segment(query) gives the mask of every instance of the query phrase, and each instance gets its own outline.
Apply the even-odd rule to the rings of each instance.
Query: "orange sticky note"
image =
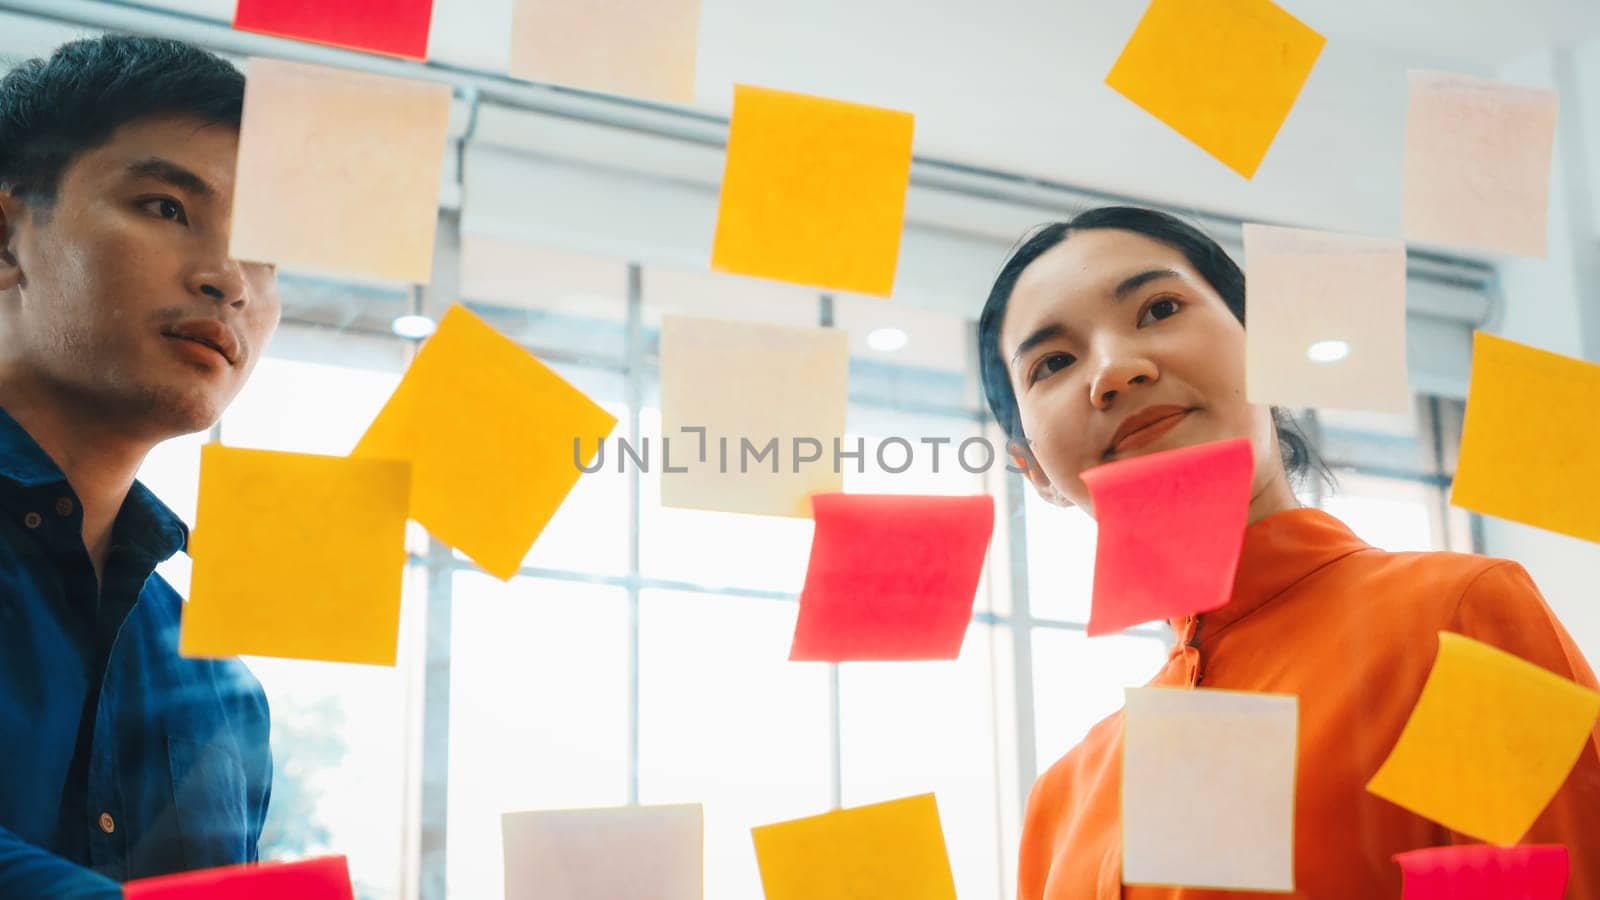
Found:
[[[893,290],[912,155],[913,116],[909,113],[738,84],[735,95],[711,265],[716,270],[886,297]]]
[[[1441,632],[1438,655],[1415,707],[1390,754],[1366,787],[1370,792],[1456,831],[1493,843],[1508,845],[1519,841],[1567,778],[1600,718],[1600,694],[1506,652],[1453,632]]]
[[[1246,178],[1252,178],[1290,111],[1325,44],[1325,38],[1269,0],[1153,0],[1106,79],[1108,85]]]
[[[565,84],[580,88],[690,105],[694,99],[696,49],[700,9],[700,0],[608,0],[599,3],[564,0],[517,0],[513,15],[510,71],[515,77]]]
[[[1548,352],[1480,332],[1476,334],[1459,461],[1451,493],[1451,504],[1600,543],[1600,475],[1594,463],[1600,444],[1600,418],[1593,413],[1600,398],[1600,365]]]
[[[1231,890],[1292,891],[1294,887],[1294,821],[1299,699],[1291,695],[1205,689],[1150,687],[1125,690],[1122,791],[1123,837],[1123,881],[1128,884],[1173,885]]]
[[[1094,514],[1099,526],[1090,619],[1086,631],[1091,636],[1113,633],[1144,622],[1205,612],[1225,605],[1230,597],[1247,519],[1254,458],[1248,439],[1238,438],[1130,458],[1087,469],[1081,477],[1091,494]]]
[[[290,897],[300,900],[355,900],[346,858],[342,855],[305,860],[229,866],[130,881],[123,886],[125,900],[279,900]]]
[[[456,305],[443,317],[435,334],[422,346],[405,377],[354,450],[355,457],[401,459],[412,463],[411,515],[441,541],[458,549],[496,577],[509,580],[582,473],[575,442],[581,441],[582,465],[587,465],[617,420],[529,353],[462,306]]]
[[[858,900],[862,898],[893,898],[897,900],[955,900],[956,894],[934,794],[923,795],[827,813],[822,815],[754,828],[752,832],[766,900]]]
[[[1517,86],[1458,74],[1415,71],[1409,73],[1409,97],[1405,135],[1403,205],[1404,234],[1409,239],[1538,257],[1545,257],[1550,172],[1559,100],[1555,91]]]
[[[178,650],[185,657],[265,656],[388,665],[396,660],[410,470],[405,463],[243,449],[207,444],[202,449],[196,525],[189,544],[193,563],[190,598],[184,609]]]
[[[269,59],[250,59],[241,126],[230,248],[231,257],[333,273],[424,283],[430,278],[451,95],[449,86]]]

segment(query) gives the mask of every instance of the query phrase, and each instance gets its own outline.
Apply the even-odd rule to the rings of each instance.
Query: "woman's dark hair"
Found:
[[[1140,207],[1113,206],[1090,209],[1065,222],[1040,226],[1017,245],[996,278],[979,320],[978,337],[982,383],[990,409],[1010,440],[1025,443],[1018,405],[999,345],[1000,330],[1015,286],[1023,271],[1044,253],[1065,241],[1073,232],[1095,229],[1115,229],[1137,233],[1177,249],[1215,290],[1241,325],[1246,322],[1245,279],[1241,269],[1216,242],[1197,228],[1169,214]],[[1278,407],[1271,408],[1286,471],[1294,481],[1316,476],[1331,482],[1331,474],[1290,414]]]
[[[47,212],[56,198],[62,174],[77,157],[104,144],[120,126],[156,114],[177,114],[238,128],[242,112],[245,77],[227,61],[191,45],[168,39],[119,35],[67,42],[46,58],[29,59],[0,79],[0,186]]]

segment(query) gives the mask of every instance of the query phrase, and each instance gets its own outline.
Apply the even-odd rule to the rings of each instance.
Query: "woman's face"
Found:
[[[1077,231],[1028,266],[1017,280],[1000,332],[999,351],[1006,362],[1035,465],[1030,466],[1029,479],[1048,498],[1089,508],[1089,494],[1080,476],[1086,469],[1119,459],[1236,437],[1249,437],[1257,461],[1252,496],[1257,498],[1278,482],[1287,490],[1269,407],[1248,403],[1245,386],[1245,331],[1218,294],[1177,249],[1134,232],[1111,229]]]

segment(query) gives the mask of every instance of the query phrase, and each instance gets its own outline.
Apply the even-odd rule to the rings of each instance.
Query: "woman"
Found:
[[[1030,483],[1052,504],[1090,506],[1082,472],[1112,460],[1230,438],[1248,437],[1257,460],[1239,569],[1229,604],[1215,611],[1171,622],[1180,636],[1153,685],[1290,693],[1300,699],[1294,896],[1313,898],[1400,898],[1402,876],[1391,855],[1414,849],[1473,841],[1365,791],[1365,784],[1390,752],[1431,668],[1441,629],[1463,633],[1592,688],[1596,677],[1522,568],[1515,563],[1456,553],[1387,553],[1368,546],[1331,515],[1299,505],[1289,479],[1321,465],[1276,409],[1250,404],[1245,393],[1244,275],[1217,244],[1180,220],[1151,210],[1117,207],[1094,210],[1037,232],[1016,250],[997,278],[979,323],[980,356],[987,399]],[[1121,713],[1102,721],[1036,782],[1028,802],[1019,869],[1019,900],[1199,898],[1261,895],[1210,890],[1121,886]],[[1600,900],[1600,732],[1595,731],[1568,779],[1522,842],[1565,844],[1572,860],[1568,900]]]

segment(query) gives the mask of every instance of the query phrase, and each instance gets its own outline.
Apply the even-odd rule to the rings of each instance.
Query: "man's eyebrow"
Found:
[[[1147,270],[1124,279],[1114,290],[1113,295],[1117,300],[1122,300],[1150,282],[1165,278],[1182,278],[1179,272],[1169,268]]]
[[[215,197],[216,191],[208,182],[187,168],[160,157],[149,157],[128,165],[127,171],[131,176],[156,180],[203,198]]]
[[[1040,344],[1061,336],[1066,332],[1065,326],[1058,324],[1050,324],[1037,329],[1027,336],[1018,346],[1011,357],[1010,364],[1013,368],[1024,354]]]

